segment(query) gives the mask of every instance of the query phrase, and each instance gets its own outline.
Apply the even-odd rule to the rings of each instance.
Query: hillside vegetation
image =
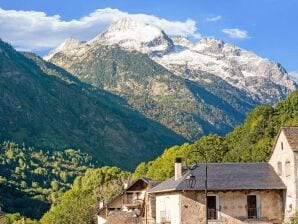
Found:
[[[194,149],[199,149],[206,153],[209,162],[252,162],[267,161],[269,156],[276,136],[281,126],[289,125],[298,126],[298,91],[295,91],[286,99],[277,104],[274,108],[269,106],[260,106],[256,108],[249,114],[243,125],[237,127],[225,137],[214,135],[210,135],[202,137],[193,144],[186,143],[180,146],[175,146],[168,149],[160,156],[151,162],[139,164],[135,171],[132,175],[133,179],[143,176],[151,177],[152,179],[161,180],[167,179],[173,175],[173,162],[176,157],[185,157],[188,152]],[[96,211],[95,207],[98,206],[98,201],[102,201],[105,195],[105,201],[113,195],[117,194],[119,191],[124,179],[128,178],[128,174],[123,175],[119,169],[106,167],[101,169],[87,171],[85,176],[77,178],[73,188],[62,197],[61,202],[57,205],[52,206],[51,210],[40,220],[42,224],[52,223],[63,224],[66,220],[70,220],[66,223],[75,223],[79,220],[87,224],[91,224],[93,215],[95,215]],[[86,183],[82,189],[76,187],[79,183]],[[82,216],[77,213],[82,211]],[[81,203],[83,199],[84,203]]]
[[[63,151],[58,151],[54,152],[43,150],[37,150],[30,147],[20,146],[12,142],[3,142],[0,146],[0,200],[3,210],[10,213],[19,212],[23,215],[33,218],[40,218],[49,208],[51,204],[56,204],[59,198],[66,190],[70,189],[71,185],[76,177],[84,174],[87,168],[93,167],[94,162],[90,156],[79,151],[70,149]]]
[[[175,157],[185,157],[188,152],[195,149],[200,149],[206,153],[209,162],[256,162],[267,161],[271,152],[275,139],[281,126],[298,126],[298,90],[292,93],[284,100],[278,103],[275,107],[267,106],[258,106],[253,111],[248,114],[244,124],[237,127],[225,137],[223,137],[216,135],[210,135],[202,137],[193,144],[189,144],[187,143],[180,146],[175,146],[168,149],[160,156],[156,159],[147,163],[141,163],[136,169],[136,176],[144,175],[159,180],[163,180],[168,178],[173,175],[173,162]]]
[[[61,201],[57,206],[52,206],[51,210],[44,215],[40,222],[43,224],[76,224],[81,223],[83,224],[94,223],[94,216],[98,208],[99,201],[107,201],[119,193],[123,188],[124,183],[130,180],[130,174],[115,167],[104,167],[99,169],[89,169],[84,176],[76,178],[72,188],[62,196]]]

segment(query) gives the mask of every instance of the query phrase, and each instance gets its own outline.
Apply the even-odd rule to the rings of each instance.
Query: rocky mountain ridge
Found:
[[[105,31],[86,43],[76,47],[76,50],[72,49],[56,49],[55,52],[63,52],[66,54],[79,54],[83,52],[86,45],[91,46],[100,45],[119,45],[124,49],[130,51],[136,51],[147,54],[155,61],[175,74],[192,81],[198,82],[202,82],[202,74],[208,73],[217,76],[235,87],[245,91],[250,97],[259,102],[265,104],[274,104],[289,94],[289,93],[297,88],[297,84],[294,78],[292,78],[280,64],[271,61],[263,58],[252,52],[247,51],[231,44],[212,38],[204,38],[195,43],[190,41],[184,37],[169,37],[160,29],[151,25],[142,23],[128,18],[124,18],[114,23]],[[54,55],[52,54],[46,58],[49,59]],[[213,82],[211,80],[205,79],[205,81]]]

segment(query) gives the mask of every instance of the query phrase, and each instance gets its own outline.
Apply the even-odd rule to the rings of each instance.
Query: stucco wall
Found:
[[[296,185],[298,177],[297,178],[298,173],[297,168],[297,156],[292,150],[282,130],[276,142],[276,144],[270,159],[269,162],[273,167],[277,173],[279,172],[278,167],[278,162],[281,162],[282,166],[282,173],[280,176],[285,185],[286,185],[287,189],[284,196],[284,203],[285,213],[286,217],[294,213],[297,208],[297,193],[298,189]],[[286,162],[290,162],[289,173],[291,175],[286,175]]]
[[[180,203],[180,199],[179,201],[180,196],[178,192],[176,193],[174,193],[162,195],[157,195],[156,198],[156,223],[159,224],[161,223],[162,219],[162,213],[166,212],[165,213],[167,217],[171,222],[171,224],[180,224],[180,208],[179,210]]]
[[[247,212],[246,208],[247,204],[247,194],[256,194],[259,201],[260,213],[260,219],[256,223],[281,223],[283,219],[282,204],[282,199],[281,192],[277,191],[260,191],[254,192],[232,191],[227,192],[209,192],[208,195],[217,195],[219,204],[218,209],[218,219],[214,221],[209,220],[209,223],[245,223],[251,220],[247,220]],[[188,192],[181,192],[180,196],[181,218],[181,224],[185,224],[204,223],[205,217],[205,198],[204,193]]]

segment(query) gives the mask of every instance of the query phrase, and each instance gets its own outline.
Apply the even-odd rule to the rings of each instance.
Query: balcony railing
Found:
[[[134,199],[130,198],[126,198],[123,200],[123,204],[127,206],[141,206],[143,202],[143,200],[141,199]]]

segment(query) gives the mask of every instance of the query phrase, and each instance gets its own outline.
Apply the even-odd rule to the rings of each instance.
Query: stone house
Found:
[[[280,130],[274,145],[269,163],[211,163],[207,165],[208,171],[207,216],[210,223],[256,223],[260,224],[281,223],[286,220],[294,214],[298,208],[298,148],[298,127],[283,127]],[[205,186],[205,164],[201,164],[193,171],[183,171],[179,160],[175,165],[175,176],[161,183],[149,191],[150,195],[155,197],[156,204],[155,215],[156,224],[184,224],[205,223],[205,196],[204,192]],[[187,180],[190,175],[194,175],[196,180],[194,185],[191,189]]]

